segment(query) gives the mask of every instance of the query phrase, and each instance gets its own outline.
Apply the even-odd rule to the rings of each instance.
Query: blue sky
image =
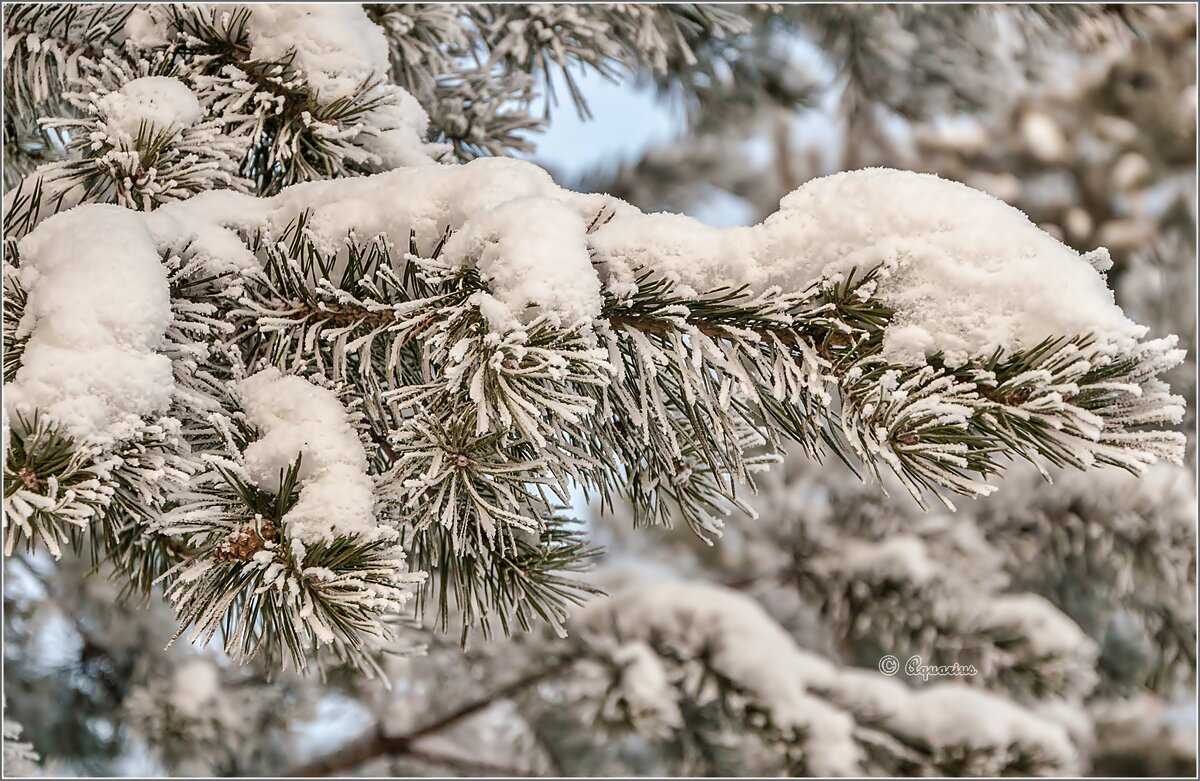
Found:
[[[587,101],[592,114],[591,120],[580,117],[559,78],[556,82],[559,103],[551,110],[551,120],[544,133],[532,135],[531,139],[537,146],[536,151],[528,157],[552,169],[563,182],[569,183],[582,174],[598,167],[635,161],[646,148],[668,143],[686,128],[684,106],[656,94],[652,87],[639,88],[629,79],[614,83],[590,70],[577,76],[577,82]],[[746,224],[754,219],[751,210],[740,199],[714,192],[713,198],[692,208],[691,215],[713,225]]]
[[[667,142],[681,131],[685,125],[682,107],[669,105],[668,101],[659,99],[650,88],[638,89],[628,81],[613,83],[590,70],[575,76],[594,116],[589,120],[580,118],[559,76],[555,80],[558,104],[551,109],[551,122],[544,133],[531,136],[538,148],[533,158],[549,166],[568,180],[604,162],[614,163],[635,160],[646,147]]]

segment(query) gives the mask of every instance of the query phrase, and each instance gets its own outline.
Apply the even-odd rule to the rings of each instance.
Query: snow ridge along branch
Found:
[[[581,601],[590,589],[567,575],[593,553],[560,515],[575,484],[608,505],[626,498],[640,523],[665,523],[676,514],[708,540],[787,439],[818,459],[830,453],[867,472],[892,471],[918,500],[988,493],[989,479],[1013,459],[1083,468],[1104,463],[1137,472],[1159,459],[1178,460],[1184,437],[1166,428],[1182,416],[1182,403],[1156,376],[1182,358],[1172,338],[1152,340],[1115,305],[1101,272],[1103,252],[1082,257],[1038,229],[1015,209],[970,188],[926,175],[870,168],[813,181],[783,199],[780,211],[755,227],[716,229],[679,215],[645,214],[611,197],[565,191],[537,166],[509,159],[480,159],[461,166],[422,165],[368,177],[294,185],[269,198],[216,190],[144,214],[81,206],[70,217],[133,221],[153,245],[153,272],[168,283],[173,321],[157,325],[175,376],[170,416],[180,428],[171,454],[189,462],[191,501],[220,505],[219,523],[134,523],[129,534],[152,528],[154,567],[129,554],[129,567],[169,581],[210,564],[229,588],[254,557],[216,558],[247,525],[272,546],[255,513],[281,525],[285,512],[262,514],[277,486],[214,470],[214,454],[243,467],[259,435],[234,385],[264,370],[299,375],[346,408],[338,439],[354,431],[363,451],[337,466],[373,483],[371,522],[396,533],[415,569],[439,571],[419,589],[487,631],[489,614],[524,626],[537,617],[563,628],[568,603]],[[80,416],[30,397],[43,340],[71,324],[28,314],[11,334],[10,416],[49,415],[59,427]],[[17,245],[25,271],[13,283],[31,313],[51,294],[35,270],[53,248],[51,219]],[[365,602],[390,611],[403,600],[397,594],[354,583]],[[57,250],[53,258],[83,290],[94,271]],[[134,430],[100,444],[88,457],[98,463],[139,434]],[[215,627],[211,599],[189,607],[188,620]],[[32,483],[15,473],[5,492],[27,503]],[[62,384],[81,398],[107,396],[64,375]],[[127,479],[141,490],[159,484],[157,473],[145,470]],[[67,502],[44,517],[78,525]],[[67,448],[83,445],[87,432],[66,428]],[[370,621],[341,612],[354,637]],[[343,539],[375,545],[352,523]],[[41,480],[49,462],[17,464]],[[500,579],[497,589],[479,590],[483,572]],[[299,664],[307,639],[289,649]],[[29,428],[22,423],[13,440],[26,442]],[[374,573],[381,563],[355,559]]]

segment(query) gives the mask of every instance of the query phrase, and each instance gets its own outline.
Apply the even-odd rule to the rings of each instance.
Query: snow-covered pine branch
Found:
[[[10,238],[22,235],[45,216],[82,202],[112,202],[144,210],[220,186],[269,193],[294,182],[362,174],[428,162],[445,149],[423,142],[429,119],[410,93],[390,82],[387,36],[358,5],[251,6],[188,4],[133,6],[106,13],[107,6],[80,6],[17,5],[6,17],[6,64],[26,54],[29,58],[5,73],[5,109],[16,116],[40,115],[36,130],[42,137],[33,158],[64,157],[38,166],[18,180],[9,181],[3,209]],[[5,130],[6,149],[13,157],[30,156],[19,147],[20,138]]]
[[[400,612],[425,574],[407,574],[398,530],[376,518],[375,483],[367,472],[366,453],[355,429],[334,393],[269,367],[235,384],[232,416],[212,415],[212,437],[225,440],[228,452],[205,452],[199,459],[209,468],[195,477],[161,519],[150,524],[154,532],[186,540],[187,554],[160,577],[182,623],[176,637],[188,632],[189,641],[207,643],[220,630],[226,652],[235,658],[251,658],[260,652],[302,671],[321,645],[329,645],[338,660],[378,672],[374,657],[395,638],[388,622]]]
[[[1160,462],[1141,475],[1054,469],[1048,482],[1031,465],[1012,469],[1001,491],[952,513],[928,513],[883,498],[876,486],[865,485],[840,464],[815,466],[795,458],[760,480],[759,493],[751,502],[760,522],[739,525],[733,544],[717,552],[721,568],[764,589],[785,588],[803,596],[848,646],[957,657],[993,647],[992,674],[1006,679],[1009,667],[1032,683],[1052,672],[1029,646],[984,629],[995,621],[996,598],[1025,600],[1033,593],[1049,599],[1083,629],[1102,653],[1095,695],[1122,695],[1139,688],[1166,693],[1194,681],[1195,583],[1196,495],[1188,467]],[[1080,644],[1069,642],[1084,654],[1066,654],[1067,671],[1082,684],[1093,673]],[[1068,639],[1079,632],[1065,627],[1055,634]],[[1009,688],[1045,688],[1009,680]]]
[[[961,682],[1004,694],[1022,704],[1077,710],[1081,723],[1095,725],[1097,762],[1102,762],[1115,714],[1177,698],[1194,687],[1196,509],[1194,485],[1188,467],[1157,463],[1141,476],[1053,469],[1050,483],[1029,466],[1012,471],[1001,490],[952,514],[929,512],[881,498],[877,487],[862,484],[847,468],[792,459],[762,479],[752,503],[759,521],[731,526],[732,539],[678,567],[687,573],[700,564],[711,579],[733,582],[770,608],[773,617],[827,656],[873,668],[885,652],[906,659],[915,654],[928,665],[971,665],[976,672]],[[1110,753],[1132,750],[1130,741]]]
[[[580,696],[595,698],[597,721],[610,727],[635,726],[641,734],[658,732],[664,740],[674,731],[688,729],[686,714],[716,702],[729,717],[762,734],[769,747],[783,757],[791,775],[944,775],[958,773],[983,775],[1071,773],[1080,751],[1068,726],[1050,713],[1026,707],[963,682],[938,682],[918,689],[861,669],[844,668],[801,648],[753,599],[712,585],[675,583],[639,584],[589,605],[573,624],[589,671],[574,688]]]
[[[749,596],[709,584],[636,579],[574,613],[569,623],[571,641],[541,648],[540,664],[501,685],[490,683],[458,708],[438,708],[443,715],[430,717],[410,695],[393,706],[416,719],[402,719],[393,713],[339,748],[291,770],[297,775],[334,775],[391,756],[420,755],[426,739],[510,698],[519,705],[503,718],[529,718],[535,686],[545,688],[544,706],[554,721],[577,720],[594,748],[605,747],[607,756],[620,751],[618,739],[632,734],[639,745],[677,757],[680,768],[705,767],[718,753],[752,760],[754,768],[792,775],[983,775],[1068,773],[1080,766],[1089,738],[1076,703],[1057,701],[1018,703],[990,690],[957,681],[912,686],[863,669],[843,666],[803,648]],[[506,666],[530,667],[528,662],[514,662],[510,648]],[[524,654],[539,657],[536,644]]]
[[[1194,179],[1194,101],[1179,101],[1194,59],[1195,11],[1139,9],[380,4],[361,6],[7,4],[5,7],[4,440],[8,698],[50,771],[123,767],[131,752],[168,772],[268,773],[308,760],[304,722],[352,700],[379,720],[364,736],[307,768],[709,775],[779,770],[886,774],[1094,771],[1176,740],[1169,700],[1195,683],[1195,496],[1176,423],[1192,385],[1180,347],[1189,348],[1194,197],[1167,206]],[[646,212],[700,205],[688,200],[699,180],[745,199],[765,219],[750,228],[717,229],[672,213],[644,214],[616,197],[578,194],[511,159],[459,162],[533,148],[563,95],[588,115],[577,73],[633,77],[683,99],[689,130],[614,188]],[[844,169],[871,161],[941,172],[1018,204],[1029,217],[969,188],[919,175],[874,168],[809,182],[817,168],[794,143],[800,108],[830,115]],[[753,600],[716,587],[641,583],[613,599],[587,601],[612,573],[580,577],[593,561],[621,565],[624,546],[655,547],[666,568],[753,593]],[[886,679],[872,669],[884,652],[974,666],[959,684]],[[899,490],[922,502],[1001,491],[955,513],[882,498]],[[1043,48],[1097,74],[1078,77],[1041,62]],[[589,525],[570,518],[580,488],[601,512]],[[466,648],[472,632],[546,629]],[[31,758],[5,725],[6,771]],[[897,123],[917,145],[888,157]],[[682,521],[698,534],[622,527]],[[1131,48],[1114,23],[1149,35]],[[1055,90],[1036,96],[1030,86],[1052,73]],[[428,643],[425,659],[394,658]]]
[[[104,510],[122,479],[144,494],[157,548],[174,538],[155,522],[184,472],[204,471],[205,456],[243,441],[214,421],[239,413],[219,377],[246,377],[272,365],[340,387],[363,414],[356,430],[373,444],[370,465],[387,518],[427,554],[417,564],[449,571],[536,538],[575,482],[605,499],[632,494],[639,522],[665,522],[678,510],[701,535],[713,536],[769,453],[789,438],[818,459],[831,451],[876,473],[888,468],[914,496],[989,493],[985,479],[1012,458],[1082,467],[1111,463],[1136,472],[1159,458],[1178,458],[1182,438],[1156,426],[1179,419],[1182,404],[1153,376],[1180,358],[1171,340],[1141,341],[1145,330],[1122,316],[1097,270],[996,199],[934,177],[879,169],[839,175],[805,185],[760,226],[719,230],[676,215],[646,215],[612,198],[563,191],[535,166],[511,160],[480,160],[457,166],[425,165],[361,179],[297,185],[270,199],[217,190],[146,213],[85,205],[47,221],[16,246],[24,308],[13,338],[21,359],[6,390],[16,442],[25,443],[44,414],[56,422],[68,453],[89,450],[100,485],[55,503],[36,489],[59,484],[36,453],[10,460],[14,530],[65,540],[65,526]],[[222,569],[225,591],[212,587],[184,616],[214,630],[230,600],[261,587],[234,583]],[[152,434],[162,462],[183,461],[164,482],[155,471],[128,469],[129,446]],[[227,500],[247,523],[279,487],[258,480],[259,493],[235,490]],[[452,578],[454,600],[481,616],[489,598],[462,576]],[[557,624],[555,604],[584,593],[566,580],[546,593],[539,614]],[[206,559],[166,573],[183,579],[214,564]],[[68,249],[81,234],[92,238],[84,255]],[[122,298],[102,292],[116,280],[127,280]],[[166,559],[190,556],[167,546]]]
[[[1195,484],[1189,468],[1158,463],[1136,480],[1130,476],[1061,472],[1048,484],[1030,471],[1012,475],[1013,491],[1001,493],[982,505],[974,515],[974,523],[1002,556],[1015,584],[1070,606],[1071,616],[1102,644],[1101,675],[1096,694],[1108,697],[1128,696],[1141,689],[1166,694],[1195,685],[1196,595],[1196,555],[1197,517]],[[1048,553],[1052,561],[1037,566],[1031,559]]]

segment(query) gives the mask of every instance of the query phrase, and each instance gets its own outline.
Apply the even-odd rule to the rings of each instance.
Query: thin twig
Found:
[[[576,657],[568,657],[550,666],[528,674],[484,697],[462,706],[443,717],[403,735],[391,736],[384,735],[382,723],[378,723],[362,736],[337,750],[288,773],[290,777],[329,776],[352,769],[380,756],[414,755],[413,743],[424,737],[437,733],[483,710],[494,703],[508,698],[521,691],[560,674],[570,668],[576,661]]]

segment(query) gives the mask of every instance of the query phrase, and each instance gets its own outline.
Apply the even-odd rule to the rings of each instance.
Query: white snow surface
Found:
[[[852,539],[847,540],[835,560],[837,567],[857,578],[891,578],[910,581],[918,584],[930,581],[937,573],[937,565],[930,557],[925,543],[917,536],[906,534],[896,534],[878,542]]]
[[[168,45],[168,32],[167,27],[163,20],[155,14],[153,6],[134,8],[127,17],[123,32],[128,40],[143,48],[151,48]]]
[[[598,277],[592,272],[584,221],[578,212],[557,201],[540,196],[508,201],[467,220],[462,229],[448,240],[444,250],[444,257],[459,266],[475,265],[492,292],[479,296],[478,306],[496,330],[502,330],[511,322],[525,320],[544,312],[559,326],[569,326],[581,321],[585,323],[600,317],[601,288]]]
[[[297,376],[283,374],[276,368],[267,368],[239,382],[238,391],[249,420],[263,431],[263,436],[248,446],[243,455],[243,467],[260,488],[277,493],[281,476],[301,454],[299,500],[282,519],[290,537],[306,545],[322,541],[332,542],[338,536],[358,535],[362,539],[377,539],[385,530],[375,520],[373,483],[367,472],[366,453],[341,403],[331,391],[320,388]]]
[[[173,133],[193,126],[203,118],[204,112],[197,97],[188,86],[178,79],[162,76],[146,76],[129,81],[116,90],[101,96],[95,103],[108,129],[128,136],[132,139],[137,137],[143,124],[152,131]]]
[[[948,682],[930,685],[914,692],[911,698],[913,708],[898,721],[909,733],[923,737],[936,747],[952,747],[958,745],[985,747],[1005,753],[1010,745],[1039,748],[1041,754],[1060,768],[1071,768],[1076,753],[1066,729],[1059,724],[1018,706],[1014,703],[973,686]]]
[[[480,302],[494,327],[520,328],[530,314],[550,315],[565,325],[600,312],[602,289],[619,296],[630,294],[639,269],[648,268],[676,282],[685,295],[744,285],[759,293],[777,285],[785,291],[799,290],[822,278],[885,267],[875,295],[896,312],[885,339],[885,357],[913,365],[940,350],[951,364],[1003,350],[1027,349],[1052,336],[1091,334],[1113,349],[1127,348],[1147,331],[1124,316],[1102,276],[1076,252],[1033,225],[1021,212],[982,192],[930,175],[879,168],[848,172],[811,181],[783,199],[780,211],[752,227],[715,228],[683,215],[646,214],[610,196],[577,194],[558,187],[546,172],[532,164],[510,159],[479,159],[463,165],[411,167],[362,178],[301,184],[265,200],[230,192],[212,192],[158,209],[150,219],[210,220],[241,229],[281,228],[306,208],[314,211],[309,231],[327,250],[337,250],[351,229],[361,240],[385,233],[402,254],[412,229],[419,249],[429,251],[447,229],[465,231],[447,247],[447,257],[459,265],[477,265],[496,287]],[[588,235],[585,228],[603,211],[615,215]]]
[[[367,80],[383,77],[389,71],[388,44],[382,28],[373,23],[359,4],[346,3],[303,4],[299,3],[274,3],[245,6],[252,10],[246,27],[253,45],[250,54],[251,59],[279,61],[293,54],[292,65],[302,72],[322,103],[328,103],[351,94]]]
[[[357,140],[361,146],[378,157],[381,168],[387,170],[408,166],[428,165],[434,162],[430,155],[431,145],[425,144],[429,123],[428,114],[413,95],[398,86],[385,84],[376,88],[376,94],[386,93],[386,100],[370,112],[370,124],[380,132],[361,134]]]
[[[159,352],[172,317],[166,270],[141,214],[111,205],[84,205],[51,217],[20,242],[21,268],[15,272],[29,296],[19,330],[29,336],[15,380],[5,385],[5,404],[10,413],[31,407],[54,417],[77,439],[105,444],[131,436],[140,427],[142,418],[167,411],[175,388],[170,360]]]

